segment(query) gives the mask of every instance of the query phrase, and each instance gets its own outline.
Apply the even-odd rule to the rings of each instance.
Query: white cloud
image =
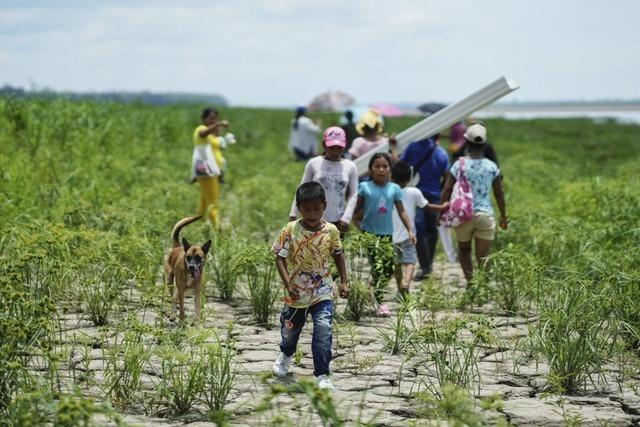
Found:
[[[434,0],[410,1],[316,1],[271,0],[223,2],[57,2],[21,2],[0,5],[0,83],[25,84],[32,78],[39,84],[58,89],[87,90],[156,90],[220,92],[235,103],[291,105],[310,98],[316,93],[330,88],[346,90],[362,101],[414,101],[455,99],[505,73],[521,81],[522,89],[514,94],[514,99],[552,99],[616,97],[640,97],[637,83],[640,32],[634,21],[640,9],[640,4],[630,1],[606,3],[571,0],[560,2],[541,0],[535,3],[494,0],[480,3],[463,0],[445,2]]]

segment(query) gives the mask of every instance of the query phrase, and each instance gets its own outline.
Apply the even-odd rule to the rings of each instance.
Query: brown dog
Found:
[[[172,300],[172,305],[170,317],[171,322],[175,320],[175,307],[178,302],[179,306],[179,317],[182,322],[184,319],[184,302],[186,290],[193,289],[194,293],[196,321],[200,320],[201,298],[202,290],[201,286],[203,269],[205,264],[207,254],[210,248],[212,242],[209,240],[201,246],[190,244],[184,237],[180,244],[179,236],[180,230],[187,225],[199,220],[202,216],[194,216],[181,219],[175,224],[172,233],[173,248],[169,254],[165,262],[165,270],[167,282]],[[177,296],[174,288],[174,283],[177,290]]]

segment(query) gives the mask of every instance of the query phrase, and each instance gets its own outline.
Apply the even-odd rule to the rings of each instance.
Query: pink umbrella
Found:
[[[309,111],[342,111],[350,106],[354,105],[355,101],[353,97],[343,92],[337,91],[329,91],[316,96],[309,105]]]
[[[378,103],[371,106],[371,107],[379,111],[383,116],[388,117],[397,117],[402,116],[405,114],[403,110],[397,106],[393,104],[389,103]]]

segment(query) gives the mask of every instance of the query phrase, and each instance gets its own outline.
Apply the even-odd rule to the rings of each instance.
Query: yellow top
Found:
[[[211,144],[214,155],[219,168],[223,170],[226,161],[223,156],[221,144],[219,138],[214,135],[210,134],[205,137],[200,137],[199,134],[202,131],[207,129],[207,126],[203,125],[199,125],[195,130],[193,136],[194,145],[203,144],[207,143]]]

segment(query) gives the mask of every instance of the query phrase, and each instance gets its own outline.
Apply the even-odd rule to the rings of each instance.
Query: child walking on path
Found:
[[[384,291],[393,274],[394,266],[393,254],[384,250],[385,244],[391,244],[394,229],[392,217],[394,205],[408,234],[408,241],[415,246],[416,239],[413,229],[413,223],[409,219],[402,203],[403,195],[401,189],[397,184],[389,182],[391,166],[390,156],[385,153],[375,153],[369,161],[369,173],[372,181],[361,182],[359,186],[356,212],[363,210],[363,217],[360,227],[362,231],[375,235],[378,241],[376,245],[370,248],[369,254],[375,298],[378,304],[378,315],[385,317],[390,314],[387,304],[382,304]]]
[[[300,184],[296,192],[296,203],[302,219],[288,223],[282,230],[272,248],[276,258],[276,266],[288,294],[285,298],[285,306],[280,316],[281,332],[280,354],[272,367],[275,376],[282,377],[287,375],[292,357],[295,352],[301,331],[310,312],[313,322],[312,351],[316,381],[319,388],[333,390],[333,386],[328,377],[332,351],[333,286],[329,263],[329,259],[333,258],[340,276],[339,296],[346,299],[349,291],[345,260],[340,239],[340,234],[336,226],[322,219],[327,204],[324,190],[317,181]]]
[[[342,158],[347,142],[345,133],[340,127],[331,127],[324,130],[323,137],[324,155],[315,157],[308,161],[305,168],[301,183],[314,181],[320,183],[325,191],[327,202],[327,208],[324,213],[323,219],[336,225],[341,233],[347,232],[355,206],[358,183],[358,177],[356,165],[350,160]],[[299,214],[295,199],[293,200],[290,215],[290,221],[294,221]]]
[[[393,210],[393,240],[395,253],[396,257],[395,262],[395,274],[399,294],[401,295],[409,292],[410,286],[413,276],[417,259],[417,254],[415,245],[410,241],[409,236],[402,224],[401,219],[396,210]],[[406,187],[411,179],[411,168],[409,164],[403,161],[397,161],[392,168],[392,180],[402,189],[403,197],[402,202],[409,220],[413,223],[415,219],[417,209],[426,209],[438,212],[444,212],[448,207],[448,201],[442,205],[430,203],[424,197],[422,193],[418,188],[412,187]]]

